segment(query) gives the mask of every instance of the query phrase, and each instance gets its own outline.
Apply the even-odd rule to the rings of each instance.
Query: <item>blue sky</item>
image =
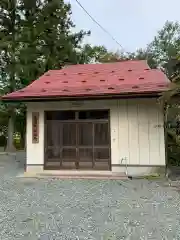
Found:
[[[134,51],[141,47],[145,47],[147,43],[151,41],[159,29],[161,29],[164,24],[167,20],[174,21],[180,21],[180,16],[179,12],[180,6],[180,0],[110,0],[79,0],[89,13],[104,27],[119,41],[126,51]],[[78,5],[75,0],[65,0],[71,3],[72,7],[72,18],[76,26],[76,30],[84,29],[85,30],[91,30],[91,36],[85,39],[85,43],[90,43],[94,45],[102,45],[106,46],[109,50],[116,50],[120,47],[105,33],[88,17]]]

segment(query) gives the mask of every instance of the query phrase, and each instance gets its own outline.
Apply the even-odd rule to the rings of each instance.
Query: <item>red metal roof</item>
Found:
[[[157,69],[150,69],[146,61],[142,60],[140,61],[125,61],[113,63],[97,64],[74,65],[60,70],[50,70],[28,86],[21,90],[6,95],[1,99],[8,100],[20,100],[41,98],[45,99],[57,97],[73,97],[111,95],[136,94],[149,94],[159,93],[167,90],[170,82],[164,73]]]

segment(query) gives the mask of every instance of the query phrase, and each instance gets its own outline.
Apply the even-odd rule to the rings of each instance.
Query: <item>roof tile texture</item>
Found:
[[[162,92],[168,89],[169,83],[170,82],[166,76],[163,72],[157,69],[150,69],[146,61],[140,60],[142,61],[125,61],[114,63],[99,64],[95,64],[75,65],[64,68],[60,70],[51,70],[43,75],[38,79],[25,88],[21,90],[11,93],[3,97],[5,99],[16,99],[31,98],[62,97],[94,96],[99,95],[127,94],[129,93],[133,94],[142,93],[151,93]]]

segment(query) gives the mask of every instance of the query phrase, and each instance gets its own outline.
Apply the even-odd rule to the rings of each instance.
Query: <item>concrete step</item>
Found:
[[[45,178],[62,179],[86,179],[107,180],[105,179],[114,180],[119,180],[123,179],[124,180],[129,178],[124,174],[126,173],[114,173],[110,172],[106,173],[101,172],[93,173],[71,172],[72,171],[64,172],[59,172],[59,173],[51,171],[52,172],[42,172],[40,173],[26,172],[21,176],[18,177],[25,177],[32,178],[30,177],[41,178]]]
[[[63,175],[65,176],[61,175],[53,175],[55,176],[51,175],[42,175],[44,176],[40,175],[42,176],[38,176],[38,178],[46,178],[61,179],[85,179],[94,180],[92,179],[97,180],[114,180],[129,179],[125,176],[89,176],[91,175],[84,176],[80,175],[80,176],[75,175],[71,176]]]

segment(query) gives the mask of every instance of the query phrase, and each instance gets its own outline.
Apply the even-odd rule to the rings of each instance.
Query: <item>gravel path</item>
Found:
[[[121,181],[112,181],[78,180],[24,179],[16,178],[17,174],[23,171],[22,166],[12,161],[0,162],[0,239],[5,240],[23,240],[21,239],[34,240],[38,239],[45,240],[102,240],[132,240],[151,239],[155,240],[168,239],[166,240],[180,239],[180,196],[178,190],[171,187],[167,187],[163,181],[149,181],[145,180]]]

